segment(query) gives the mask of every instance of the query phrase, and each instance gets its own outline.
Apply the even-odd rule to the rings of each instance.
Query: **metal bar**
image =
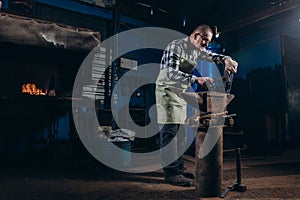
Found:
[[[237,184],[236,181],[235,182],[231,184],[231,185],[227,187],[225,191],[218,197],[222,198],[225,198],[228,193],[233,190],[236,184]]]
[[[236,151],[236,174],[237,184],[240,185],[241,183],[241,157],[240,159],[241,155],[240,152],[240,148],[237,148]]]

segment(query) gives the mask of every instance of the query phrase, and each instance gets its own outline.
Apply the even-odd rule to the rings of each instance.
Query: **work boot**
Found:
[[[165,181],[168,183],[172,185],[186,187],[190,187],[194,186],[193,180],[185,177],[184,176],[180,174],[181,175],[176,175],[165,177]]]
[[[184,177],[191,179],[195,179],[195,173],[187,171],[183,171],[182,174]]]
[[[195,179],[195,173],[193,172],[188,171],[185,167],[182,166],[182,168],[181,166],[179,170],[182,175],[187,178],[191,179]]]

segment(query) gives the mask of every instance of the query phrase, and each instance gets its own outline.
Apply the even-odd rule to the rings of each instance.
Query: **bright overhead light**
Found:
[[[215,38],[219,38],[221,32],[219,31],[217,26],[213,26],[215,27]]]

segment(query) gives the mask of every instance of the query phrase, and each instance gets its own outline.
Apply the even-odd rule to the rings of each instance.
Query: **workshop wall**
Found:
[[[258,31],[252,33],[252,34],[238,37],[238,50],[231,55],[238,60],[240,64],[239,72],[237,76],[244,78],[246,78],[247,74],[253,69],[260,67],[270,66],[274,66],[277,64],[282,64],[282,54],[281,35],[289,33],[292,34],[295,30],[300,29],[300,25],[298,17],[293,15],[286,15],[279,21],[275,19],[270,19],[260,22],[257,26],[262,28],[256,28]]]
[[[238,39],[238,50],[231,55],[239,61],[239,70],[232,88],[232,92],[236,97],[229,107],[230,111],[238,114],[236,121],[236,126],[240,128],[244,131],[244,137],[251,153],[266,155],[280,152],[285,148],[297,145],[290,138],[292,134],[296,139],[298,134],[293,133],[288,130],[288,122],[289,105],[287,105],[286,77],[284,75],[286,60],[283,59],[283,35],[299,37],[300,24],[297,16],[285,14],[281,19],[270,19],[257,23],[256,26],[249,25],[248,30],[255,27],[256,31],[252,30],[252,34],[241,35]]]

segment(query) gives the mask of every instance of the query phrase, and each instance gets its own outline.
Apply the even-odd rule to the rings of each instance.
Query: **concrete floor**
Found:
[[[0,199],[71,199],[114,199],[177,199],[221,199],[217,197],[213,198],[205,198],[195,197],[195,187],[187,188],[167,185],[163,179],[163,175],[161,170],[149,173],[139,174],[131,174],[116,171],[90,161],[81,159],[79,164],[75,166],[67,162],[63,164],[56,162],[34,159],[30,161],[27,160],[2,163],[0,169]],[[247,185],[247,191],[241,193],[233,191],[228,193],[225,199],[262,199],[266,200],[293,199],[300,199],[300,149],[288,149],[280,155],[264,157],[244,156],[242,160],[242,184]],[[235,179],[235,160],[230,158],[225,157],[223,169],[224,169],[223,185],[224,189],[232,183]],[[194,165],[194,158],[185,154],[184,158],[188,169],[193,171]]]
[[[276,199],[300,199],[300,149],[288,149],[280,155],[257,158],[253,157],[246,158],[242,159],[242,184],[247,186],[247,191],[243,193],[233,192],[229,192],[225,199],[269,199],[267,200]],[[224,183],[228,185],[230,173],[235,167],[233,161],[224,159]]]

